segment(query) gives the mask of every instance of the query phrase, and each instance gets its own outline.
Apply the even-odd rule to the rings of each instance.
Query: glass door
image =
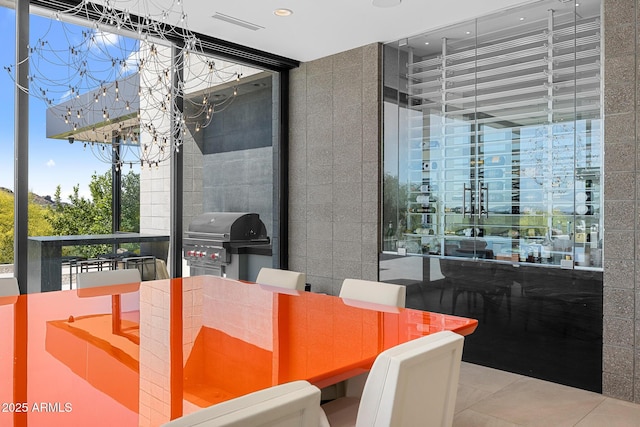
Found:
[[[442,152],[444,168],[440,181],[444,183],[444,190],[440,197],[443,201],[442,215],[443,219],[443,242],[441,255],[468,258],[486,258],[487,252],[483,239],[484,231],[480,226],[481,217],[484,213],[484,189],[481,177],[482,166],[476,119],[478,108],[475,92],[477,87],[476,62],[477,41],[476,36],[476,22],[472,21],[461,25],[441,38],[442,59],[441,114],[444,127],[442,134],[443,148]]]

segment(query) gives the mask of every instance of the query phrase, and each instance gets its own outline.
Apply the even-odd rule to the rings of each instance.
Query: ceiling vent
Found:
[[[372,0],[372,5],[376,7],[380,7],[384,8],[389,7],[394,7],[400,5],[401,1],[402,0]]]
[[[212,18],[226,22],[232,24],[251,30],[255,31],[265,28],[261,26],[247,21],[217,12],[212,16]]]

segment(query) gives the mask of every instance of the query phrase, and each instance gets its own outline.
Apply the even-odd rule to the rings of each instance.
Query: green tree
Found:
[[[407,184],[399,182],[398,177],[385,172],[383,179],[383,229],[387,231],[388,224],[391,223],[396,237],[399,237],[407,225],[407,218],[408,197],[409,197]]]
[[[14,253],[14,194],[0,190],[0,263],[7,264],[13,263]],[[53,230],[51,225],[48,220],[49,214],[49,208],[34,203],[31,195],[28,206],[28,235],[32,236],[51,235]]]
[[[131,171],[122,177],[121,215],[121,231],[135,232],[139,232],[140,228],[140,175]]]
[[[86,198],[79,195],[79,186],[74,186],[72,194],[68,196],[69,204],[61,201],[60,186],[57,187],[54,198],[55,207],[50,216],[55,235],[75,235],[108,234],[112,232],[112,179],[111,172],[109,171],[101,175],[93,173],[89,186],[91,198]],[[123,177],[123,184],[121,204],[122,216],[120,231],[139,231],[139,175],[132,171]],[[71,254],[92,257],[102,253],[112,252],[108,245],[96,245],[79,247],[65,248],[65,254]]]
[[[112,181],[111,172],[109,171],[101,175],[94,173],[89,184],[91,199],[79,196],[79,185],[74,186],[72,194],[68,195],[69,203],[62,202],[60,185],[56,189],[53,208],[37,205],[31,199],[29,205],[28,232],[30,236],[110,234],[112,230],[112,194],[111,189]],[[140,182],[139,175],[131,171],[122,178],[121,221],[120,231],[138,232],[140,228],[139,223],[140,218],[139,207]],[[13,263],[14,203],[14,194],[0,190],[0,263]],[[71,254],[92,257],[112,250],[106,245],[63,248],[65,255]]]
[[[13,263],[13,253],[14,213],[14,199],[12,194],[0,190],[0,263],[7,264]]]

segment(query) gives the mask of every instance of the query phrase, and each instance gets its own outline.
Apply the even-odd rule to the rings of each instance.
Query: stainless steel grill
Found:
[[[271,252],[270,240],[264,224],[256,213],[221,212],[208,212],[194,218],[183,238],[183,254],[191,270],[191,275],[198,275],[207,274],[230,277],[240,279],[248,279],[242,275],[245,269],[241,255],[248,248],[259,249],[270,258]]]

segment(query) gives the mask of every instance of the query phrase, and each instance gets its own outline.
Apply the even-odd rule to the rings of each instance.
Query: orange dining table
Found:
[[[152,281],[93,289],[89,292],[71,290],[29,294],[0,299],[0,426],[155,426],[210,405],[277,384],[304,379],[322,388],[367,371],[380,352],[397,344],[439,331],[451,330],[463,335],[471,334],[477,326],[477,320],[429,312],[362,303],[327,295],[295,291],[211,276],[197,276],[177,279]]]

